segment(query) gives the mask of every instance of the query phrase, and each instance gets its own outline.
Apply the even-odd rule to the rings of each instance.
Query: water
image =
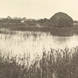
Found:
[[[0,49],[4,54],[7,53],[12,53],[14,55],[18,55],[23,56],[23,55],[25,52],[28,56],[29,54],[31,58],[36,57],[37,55],[41,56],[42,54],[42,52],[45,48],[48,52],[50,49],[51,48],[55,49],[62,48],[60,49],[66,48],[70,48],[78,46],[78,36],[76,35],[71,36],[69,37],[65,37],[53,36],[49,33],[39,32],[30,32],[26,31],[28,32],[15,32],[17,33],[12,35],[10,34],[0,34]]]

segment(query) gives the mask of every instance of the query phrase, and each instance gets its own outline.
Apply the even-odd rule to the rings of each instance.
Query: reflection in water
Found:
[[[72,48],[72,47],[75,47],[78,46],[78,36],[77,35],[69,36],[69,37],[55,37],[53,39],[56,45],[58,45],[58,48],[65,48],[65,47]],[[61,45],[61,46],[60,45]],[[60,46],[60,47],[59,46]]]
[[[23,32],[16,32],[18,33],[14,35],[6,34],[8,35],[2,34],[0,34],[0,48],[4,53],[7,52],[5,53],[9,52],[13,52],[11,53],[19,55],[20,53],[22,55],[24,53],[30,53],[31,58],[33,58],[34,55],[34,58],[37,54],[40,55],[42,55],[42,51],[44,47],[46,50],[50,50],[50,48],[54,48],[55,49],[59,48],[63,48],[67,47],[70,48],[74,47],[78,45],[78,36],[75,35],[70,37],[63,37],[53,36],[49,33],[39,33],[41,32],[37,33],[36,32],[36,36],[37,37],[33,36],[33,33]]]

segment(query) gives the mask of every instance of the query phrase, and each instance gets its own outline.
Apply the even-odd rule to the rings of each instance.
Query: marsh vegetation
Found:
[[[42,53],[41,59],[38,55],[35,59],[35,60],[32,61],[32,63],[30,63],[30,56],[25,56],[25,53],[23,57],[19,57],[15,56],[14,58],[14,56],[10,57],[9,53],[8,55],[2,55],[0,52],[0,77],[3,78],[71,78],[75,77],[73,78],[78,78],[78,61],[77,63],[78,55],[78,47],[74,48],[72,50],[68,49],[69,48],[54,50],[56,49],[49,49],[51,50],[47,52],[45,49]]]
[[[78,65],[77,61],[78,57],[78,38],[77,31],[78,33],[77,26],[77,21],[75,25],[74,22],[72,18],[66,14],[64,13],[59,13],[61,12],[57,13],[52,17],[49,19],[48,19],[32,20],[24,18],[15,18],[7,17],[9,18],[0,19],[0,78],[78,78],[78,73],[77,75],[78,69]]]

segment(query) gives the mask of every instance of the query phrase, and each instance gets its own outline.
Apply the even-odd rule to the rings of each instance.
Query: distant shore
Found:
[[[22,25],[21,27],[21,25],[15,26],[11,26],[10,25],[6,26],[0,27],[0,33],[5,33],[3,34],[8,33],[10,33],[7,31],[11,30],[9,31],[24,31],[22,32],[27,31],[41,32],[49,32],[53,35],[58,36],[72,36],[74,34],[78,34],[78,27],[77,26],[71,27],[61,27],[63,28],[54,27],[50,26],[50,27],[43,26],[39,27],[35,26],[26,26]]]

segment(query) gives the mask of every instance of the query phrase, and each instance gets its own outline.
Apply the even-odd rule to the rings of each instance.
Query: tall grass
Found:
[[[68,48],[56,50],[54,49],[50,49],[52,50],[48,52],[44,51],[42,56],[41,59],[38,59],[38,57],[36,57],[34,63],[31,63],[30,65],[30,56],[19,57],[15,56],[16,57],[10,57],[10,55],[2,55],[0,52],[0,78],[78,78],[78,49],[77,47],[72,50],[68,49]]]

